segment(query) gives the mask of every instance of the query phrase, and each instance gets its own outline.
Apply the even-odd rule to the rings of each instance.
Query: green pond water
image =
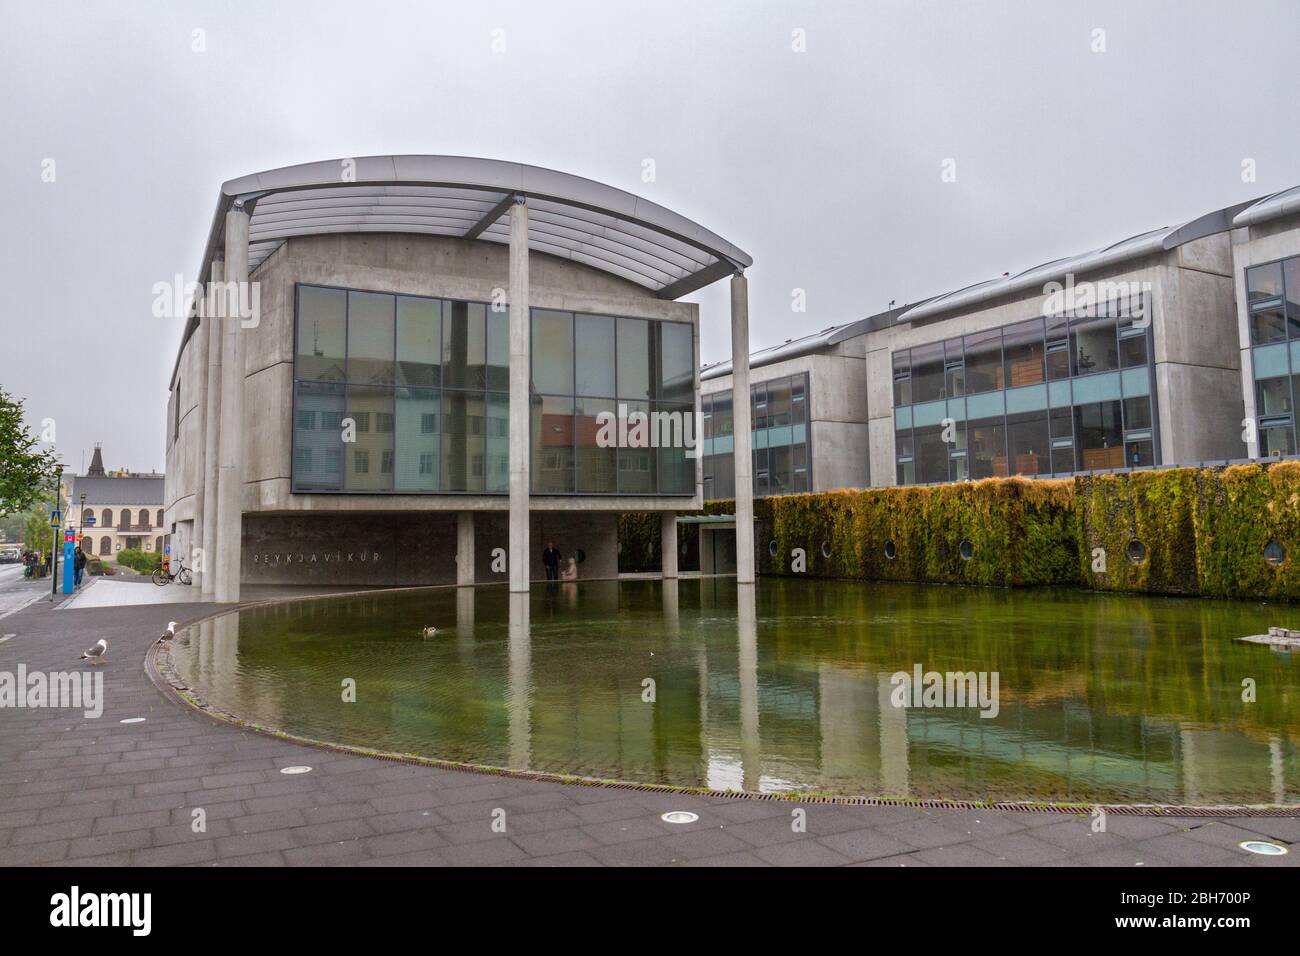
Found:
[[[177,672],[209,705],[269,727],[316,739],[487,765],[642,782],[732,789],[974,799],[1144,803],[1300,803],[1300,655],[1234,641],[1274,625],[1300,623],[1296,609],[1275,605],[1105,595],[1070,591],[1019,591],[770,579],[740,590],[731,578],[666,582],[644,580],[535,585],[531,596],[512,597],[500,588],[417,590],[305,601],[251,609],[191,627],[171,647]],[[910,675],[923,672],[997,672],[997,714],[986,718],[978,706],[896,706],[898,671]],[[1244,680],[1253,681],[1254,701],[1243,701]],[[344,701],[348,679],[355,681],[355,702]]]

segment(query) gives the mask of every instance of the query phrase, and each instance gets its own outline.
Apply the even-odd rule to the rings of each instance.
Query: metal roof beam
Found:
[[[463,238],[470,240],[478,238],[481,233],[500,219],[510,208],[515,202],[518,194],[508,193],[464,234]]]

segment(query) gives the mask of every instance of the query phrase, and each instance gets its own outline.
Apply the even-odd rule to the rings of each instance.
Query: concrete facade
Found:
[[[727,276],[742,295],[732,314],[745,314],[743,269],[753,261],[733,244],[669,210],[611,187],[550,170],[491,160],[438,156],[387,156],[331,161],[268,171],[223,184],[200,273],[225,286],[225,303],[214,306],[211,289],[196,297],[170,383],[166,520],[171,546],[197,563],[202,591],[220,602],[237,601],[241,580],[275,583],[475,583],[505,573],[514,592],[543,577],[539,542],[552,539],[580,557],[579,578],[617,574],[617,514],[632,511],[686,512],[702,506],[701,465],[680,428],[673,452],[616,458],[629,477],[617,477],[614,458],[593,457],[588,484],[568,482],[568,488],[646,488],[646,492],[530,493],[530,458],[544,453],[551,473],[563,475],[563,448],[577,456],[576,437],[565,441],[555,416],[596,414],[596,409],[550,412],[549,442],[539,442],[540,413],[530,357],[531,321],[540,309],[595,316],[605,323],[628,319],[677,324],[629,328],[630,361],[652,364],[648,401],[669,405],[679,419],[699,410],[699,313],[679,297]],[[294,489],[297,292],[300,286],[487,304],[510,313],[508,430],[509,460],[508,493],[437,491],[444,487],[499,488],[480,471],[469,485],[416,483],[424,491],[366,491],[365,481],[322,491]],[[335,469],[348,438],[335,435],[321,455]],[[395,379],[347,379],[352,387],[396,388]],[[456,418],[458,427],[488,430],[497,418]],[[391,442],[375,471],[380,476],[395,474]],[[353,455],[357,475],[369,473],[369,450]],[[439,441],[458,449],[456,432],[437,432]],[[466,467],[498,466],[480,455]],[[393,433],[392,413],[375,431]],[[581,447],[608,447],[598,435]],[[502,561],[503,556],[523,553],[527,561]],[[382,486],[410,488],[389,478]]]
[[[1011,325],[1048,314],[1055,283],[1143,289],[1150,315],[1149,361],[1153,439],[1156,465],[1193,464],[1258,456],[1259,446],[1247,424],[1257,417],[1245,272],[1251,267],[1300,255],[1300,187],[1270,197],[1218,210],[1177,227],[1145,233],[1087,254],[1049,263],[798,338],[749,356],[751,383],[802,373],[808,374],[811,487],[813,491],[893,485],[897,482],[893,358],[895,352]],[[734,387],[728,362],[704,369],[703,394],[711,395]]]

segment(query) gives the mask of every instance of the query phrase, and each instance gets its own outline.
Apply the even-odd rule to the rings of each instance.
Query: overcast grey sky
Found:
[[[181,323],[152,317],[153,284],[196,269],[221,181],[258,170],[314,160],[387,153],[462,154],[516,160],[585,175],[646,196],[701,223],[750,253],[751,337],[755,348],[1002,273],[1087,249],[1300,182],[1299,4],[1292,0],[1069,2],[595,2],[90,2],[0,3],[0,385],[27,400],[31,423],[54,418],[61,457],[74,471],[101,440],[109,467],[163,468],[166,391]],[[701,291],[703,361],[728,357],[726,282]],[[790,310],[795,288],[806,289],[807,313]],[[656,182],[642,183],[642,161],[655,160]],[[1258,181],[1242,182],[1242,162],[1253,159]],[[955,159],[956,182],[942,182],[942,163]],[[494,30],[504,30],[505,52],[493,53]],[[796,29],[806,31],[806,52],[793,50]],[[54,159],[55,181],[41,179],[47,159]],[[192,49],[201,28],[206,50]]]

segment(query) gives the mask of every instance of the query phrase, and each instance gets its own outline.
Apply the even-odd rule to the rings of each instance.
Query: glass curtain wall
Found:
[[[1252,342],[1252,360],[1256,406],[1256,420],[1260,457],[1270,457],[1295,454],[1297,449],[1294,416],[1295,402],[1300,396],[1300,256],[1246,269],[1247,304]]]
[[[1038,318],[896,352],[891,357],[896,426],[896,480],[900,485],[1013,475],[1050,475],[1157,463],[1156,442],[1153,426],[1149,299],[1146,295],[1102,303],[1085,314]]]
[[[293,488],[299,492],[508,494],[509,314],[479,303],[301,285],[297,287]],[[695,348],[690,324],[532,309],[531,466],[533,494],[694,494],[693,460],[685,457],[686,438],[696,440],[693,416]],[[621,420],[616,436],[640,425],[634,411],[647,413],[641,430],[651,447],[621,447],[601,441],[602,412]],[[656,448],[656,439],[676,444]]]
[[[809,375],[804,373],[751,385],[751,415],[754,494],[760,496],[797,493],[811,490],[811,460],[808,431]],[[732,392],[726,391],[702,396],[704,440],[704,495],[707,500],[727,499],[735,496],[734,473]]]

